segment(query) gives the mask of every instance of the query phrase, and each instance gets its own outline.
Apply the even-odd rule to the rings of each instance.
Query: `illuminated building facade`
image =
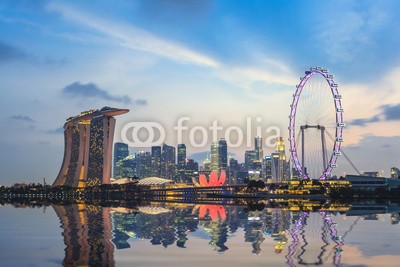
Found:
[[[285,145],[284,141],[282,137],[281,137],[276,140],[276,143],[275,152],[271,154],[272,160],[272,176],[275,182],[281,182],[285,180],[287,180],[290,175],[290,171],[291,170],[287,171],[287,167],[288,163],[286,161],[285,149]]]
[[[227,143],[225,139],[223,138],[219,141],[218,146],[218,151],[219,169],[221,171],[225,171],[227,170],[228,156],[227,147]]]
[[[161,177],[161,161],[162,153],[161,146],[153,146],[151,147],[152,165],[152,176],[159,177]]]
[[[140,178],[152,177],[152,157],[150,152],[144,152],[142,151],[137,154],[136,155],[136,162],[137,176]]]
[[[237,183],[237,174],[239,170],[240,170],[239,165],[237,160],[233,158],[230,158],[229,163],[229,176],[228,174],[229,180],[229,185],[236,185]]]
[[[257,154],[257,160],[258,160],[262,161],[263,157],[262,140],[262,138],[258,136],[256,137],[255,138],[255,150]]]
[[[120,161],[124,159],[129,156],[129,154],[128,145],[124,143],[118,142],[117,141],[114,145],[113,172],[113,177],[116,178],[121,178],[123,177],[118,177],[117,173],[119,173],[118,167],[117,165],[118,161]]]
[[[272,179],[272,157],[270,156],[266,156],[264,159],[264,165],[265,171],[264,169],[265,174],[265,178],[267,182],[271,181]]]
[[[177,148],[178,152],[177,161],[177,168],[178,176],[181,181],[185,181],[186,179],[185,175],[186,157],[186,145],[184,144],[178,144]]]
[[[128,178],[132,178],[137,176],[136,159],[135,155],[128,155],[128,156],[121,160],[117,161],[117,162],[114,166],[114,179]]]
[[[257,152],[254,150],[247,150],[249,151],[245,151],[245,169],[247,170],[251,170],[253,163],[253,161],[257,160]]]
[[[211,148],[211,171],[215,172],[219,172],[219,164],[218,149],[219,151],[218,143],[212,143]]]
[[[120,115],[130,111],[126,109],[119,109],[107,107],[103,107],[102,109],[86,111],[76,116],[68,118],[64,126],[65,148],[62,166],[53,186],[58,186],[62,185],[74,187],[81,187],[89,185],[110,184],[112,152],[115,124],[116,120],[113,116]]]
[[[162,147],[161,168],[161,177],[168,179],[175,180],[176,176],[176,163],[175,165],[176,157],[176,151],[175,147],[171,146],[168,145],[164,143]]]

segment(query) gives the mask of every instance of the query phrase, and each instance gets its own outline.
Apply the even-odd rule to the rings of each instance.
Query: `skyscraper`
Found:
[[[150,152],[146,152],[142,151],[137,154],[136,155],[136,162],[137,174],[139,178],[144,178],[153,176],[152,175],[152,157]]]
[[[272,158],[272,162],[273,176],[276,182],[281,182],[288,179],[287,174],[287,169],[286,164],[287,166],[285,151],[285,145],[284,141],[282,137],[281,137],[277,139],[276,143],[275,152],[271,154]]]
[[[126,178],[130,178],[137,177],[136,159],[135,155],[130,155],[126,157],[125,158],[118,161],[117,162],[114,168],[114,177],[115,179]]]
[[[245,169],[246,171],[252,168],[253,162],[253,161],[257,160],[257,151],[253,150],[247,150],[249,151],[245,151]]]
[[[109,184],[110,182],[112,153],[115,124],[115,120],[113,116],[120,115],[130,111],[126,109],[120,109],[104,107],[100,110],[92,110],[83,112],[76,116],[68,118],[64,126],[65,147],[63,163],[59,173],[52,186],[64,185],[74,187],[81,187],[91,185]]]
[[[175,147],[171,146],[168,145],[164,143],[162,147],[161,168],[161,177],[168,179],[175,180],[176,176],[176,151]]]
[[[116,178],[117,178],[118,169],[117,162],[124,159],[125,158],[129,155],[128,145],[124,143],[118,142],[117,141],[114,145],[114,151],[113,170],[113,177]]]
[[[255,150],[257,154],[257,159],[261,161],[263,160],[263,155],[262,142],[262,138],[258,136],[256,137],[255,138]]]
[[[266,156],[264,159],[265,172],[265,176],[266,182],[271,181],[272,179],[272,157],[270,156]]]
[[[152,165],[152,176],[159,177],[161,177],[161,161],[162,155],[161,146],[153,146],[151,147]]]
[[[219,170],[222,171],[226,171],[227,167],[228,157],[227,147],[227,143],[225,139],[223,138],[219,140],[218,147],[218,152],[219,166]]]
[[[211,166],[211,171],[218,173],[219,171],[219,166],[218,149],[218,143],[212,143],[211,148],[211,163],[210,168]]]
[[[186,145],[184,144],[178,144],[177,150],[178,148],[177,164],[177,168],[178,176],[181,181],[185,181],[186,179],[185,174],[186,156]]]
[[[229,185],[236,185],[237,183],[237,173],[239,170],[239,165],[237,160],[233,158],[230,158],[229,163],[229,175],[228,177]]]

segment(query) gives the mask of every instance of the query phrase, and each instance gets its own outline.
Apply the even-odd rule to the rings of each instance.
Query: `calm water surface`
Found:
[[[399,216],[397,212],[358,216],[337,212],[295,212],[282,209],[265,208],[259,211],[251,211],[247,207],[216,205],[158,204],[140,206],[134,209],[102,207],[90,205],[48,206],[44,208],[16,208],[10,205],[0,206],[0,266],[176,266],[293,266],[312,265],[335,266],[400,266],[400,235]]]

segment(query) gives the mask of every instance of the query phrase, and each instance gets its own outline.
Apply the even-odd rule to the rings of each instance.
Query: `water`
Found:
[[[5,205],[0,208],[0,256],[1,266],[172,266],[291,266],[312,265],[335,266],[399,266],[400,258],[400,230],[398,209],[393,209],[388,213],[353,216],[347,215],[369,212],[346,208],[339,212],[318,211],[314,212],[290,211],[289,209],[267,208],[257,210],[249,206],[204,205],[161,203],[139,205],[130,209],[121,207],[103,207],[85,204],[34,208]]]

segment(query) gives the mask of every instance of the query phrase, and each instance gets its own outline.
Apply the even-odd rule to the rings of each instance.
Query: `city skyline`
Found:
[[[181,116],[189,116],[188,126],[201,125],[208,127],[216,120],[225,128],[234,125],[246,128],[246,118],[251,117],[255,126],[257,117],[262,118],[261,127],[278,126],[286,143],[291,97],[304,71],[314,66],[324,66],[334,74],[343,98],[345,128],[343,148],[361,171],[384,171],[383,176],[390,177],[390,167],[399,167],[400,127],[399,82],[400,72],[399,33],[396,27],[399,21],[396,14],[400,4],[396,1],[338,1],[323,4],[307,1],[303,4],[292,1],[281,4],[256,1],[251,5],[233,1],[189,1],[186,5],[171,1],[162,2],[150,1],[114,2],[111,7],[108,2],[56,1],[5,1],[0,4],[0,66],[3,76],[0,93],[1,123],[7,126],[0,129],[1,171],[0,184],[11,184],[17,182],[41,182],[44,177],[51,182],[57,176],[63,153],[63,131],[61,125],[65,117],[100,106],[118,106],[131,109],[130,113],[117,121],[115,142],[123,141],[119,135],[124,124],[134,121],[155,121],[165,126],[167,133],[166,143],[177,147],[175,124]],[[187,147],[187,157],[208,151],[212,140],[203,148]],[[241,161],[245,150],[254,149],[241,146],[227,150]],[[355,173],[347,162],[341,157],[338,172]],[[264,155],[272,153],[275,147],[263,147]]]

